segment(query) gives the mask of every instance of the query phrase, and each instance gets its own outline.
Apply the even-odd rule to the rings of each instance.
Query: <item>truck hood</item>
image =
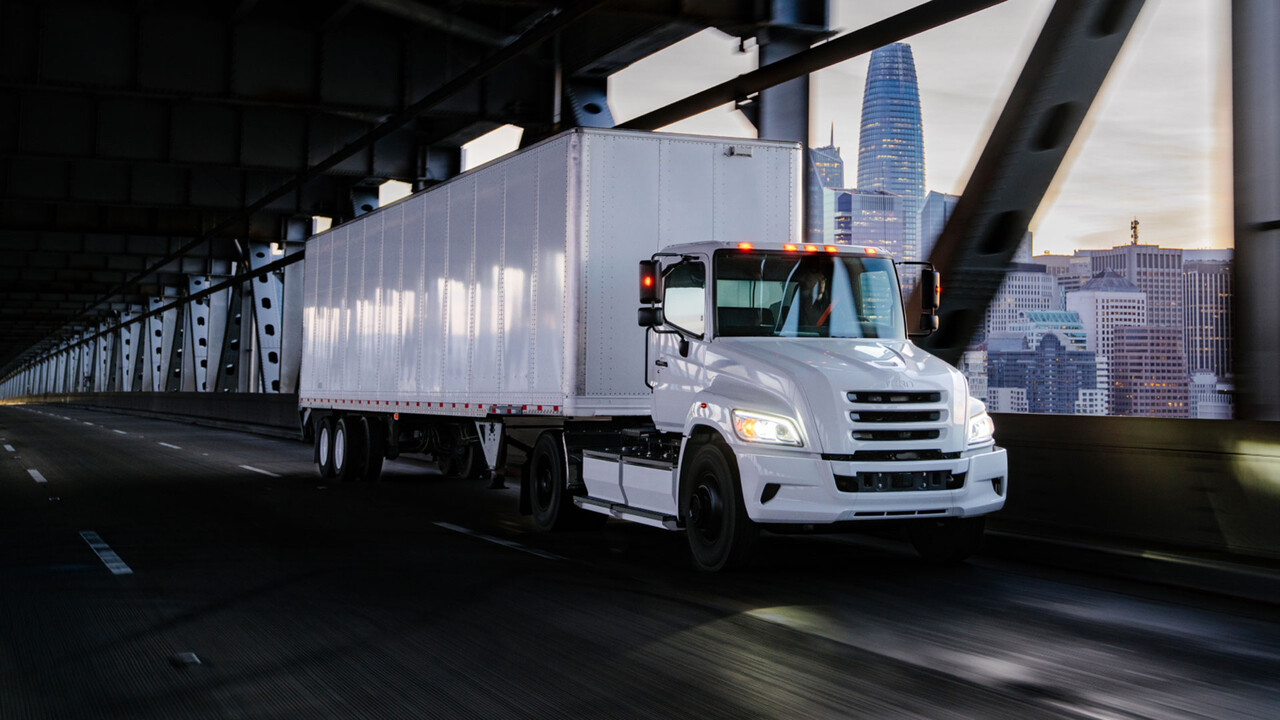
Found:
[[[967,384],[962,374],[948,364],[905,340],[786,338],[718,338],[716,352],[725,363],[721,368],[748,381],[764,404],[763,411],[778,407],[779,398],[792,408],[808,447],[830,454],[848,454],[870,450],[934,450],[946,453],[963,451],[966,442]],[[743,400],[741,389],[733,395]]]

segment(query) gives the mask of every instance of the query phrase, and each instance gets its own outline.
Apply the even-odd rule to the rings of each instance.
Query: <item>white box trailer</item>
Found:
[[[791,143],[580,129],[560,135],[314,237],[307,246],[300,396],[303,408],[346,410],[377,408],[475,418],[495,413],[568,417],[649,415],[650,401],[644,366],[645,329],[636,325],[636,263],[667,246],[693,242],[762,242],[799,234],[799,146]]]
[[[465,477],[519,465],[522,507],[542,530],[577,527],[610,517],[686,532],[695,565],[711,571],[746,561],[759,528],[903,522],[922,556],[956,561],[977,547],[984,515],[1002,508],[1007,486],[1005,452],[994,445],[991,421],[959,372],[910,343],[896,264],[873,248],[806,244],[801,227],[802,148],[788,143],[577,128],[316,236],[307,245],[300,401],[321,475],[349,480],[377,478],[383,459],[414,451],[434,456],[445,475]],[[936,325],[938,275],[923,271],[925,332]]]

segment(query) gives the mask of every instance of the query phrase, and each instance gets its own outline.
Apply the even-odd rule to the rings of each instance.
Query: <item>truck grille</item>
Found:
[[[941,453],[941,444],[935,441],[945,438],[949,419],[945,393],[938,391],[855,391],[844,393],[852,407],[849,413],[851,427],[850,436],[859,455],[873,447],[894,459],[909,460],[921,459],[916,453]]]
[[[894,471],[876,472],[860,472],[853,476],[835,475],[837,487],[841,492],[901,492],[947,490],[955,490],[964,486],[965,473],[954,474],[948,470],[931,471],[899,472]]]

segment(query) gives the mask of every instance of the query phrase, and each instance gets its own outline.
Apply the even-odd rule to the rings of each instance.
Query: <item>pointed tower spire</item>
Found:
[[[834,120],[831,124],[829,147],[834,147]]]

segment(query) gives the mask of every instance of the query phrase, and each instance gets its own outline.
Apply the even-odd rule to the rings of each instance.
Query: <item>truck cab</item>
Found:
[[[701,243],[668,248],[641,264],[641,325],[647,326],[646,382],[652,390],[652,422],[657,433],[680,441],[677,462],[628,471],[626,454],[588,453],[583,472],[589,494],[579,506],[599,511],[621,507],[667,519],[665,525],[685,528],[697,565],[712,570],[740,562],[761,526],[824,526],[867,521],[902,521],[917,549],[928,559],[952,562],[971,553],[982,534],[982,517],[1003,507],[1007,486],[1006,452],[994,445],[992,421],[957,369],[915,346],[910,340],[897,263],[872,247]],[[932,331],[938,295],[937,275],[928,267],[922,275],[926,311],[915,330]],[[604,494],[607,505],[589,501]]]

